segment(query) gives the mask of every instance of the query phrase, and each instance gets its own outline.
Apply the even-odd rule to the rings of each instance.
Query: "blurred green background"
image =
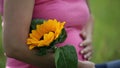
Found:
[[[119,47],[120,43],[120,29],[119,31],[120,27],[120,0],[90,0],[91,7],[93,15],[95,16],[95,20],[94,35],[93,43],[94,45],[94,56],[92,60],[97,63],[107,62],[108,61],[120,59],[120,48],[119,50],[120,46]]]
[[[120,1],[120,0],[89,0],[90,2],[91,9],[92,13],[93,14],[95,18],[94,33],[93,43],[94,47],[94,52],[93,56],[92,61],[96,63],[101,63],[110,61],[120,59],[120,46],[119,48],[120,42],[120,29],[119,31],[120,27],[120,3],[119,5]],[[2,33],[1,28],[0,26],[0,68],[4,68],[5,64],[5,55],[4,57],[3,52],[1,40],[2,35],[1,35]],[[1,24],[1,19],[0,22]]]

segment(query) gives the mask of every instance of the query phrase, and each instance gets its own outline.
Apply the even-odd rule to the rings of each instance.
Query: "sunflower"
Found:
[[[50,19],[48,20],[43,22],[43,24],[38,25],[40,24],[37,25],[35,30],[32,30],[30,34],[29,33],[29,38],[27,40],[27,44],[29,45],[29,49],[31,50],[36,47],[38,47],[49,46],[51,42],[52,42],[58,38],[61,33],[61,32],[64,27],[65,22],[62,22],[62,23],[58,21],[55,19],[54,20]]]

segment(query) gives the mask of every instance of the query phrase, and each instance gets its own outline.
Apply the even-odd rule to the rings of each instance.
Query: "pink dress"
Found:
[[[66,21],[65,28],[67,32],[68,37],[67,38],[65,41],[65,42],[62,43],[57,45],[58,47],[62,46],[66,44],[70,44],[74,45],[74,46],[76,49],[79,61],[80,60],[84,60],[84,59],[80,53],[78,52],[84,47],[80,47],[79,45],[82,41],[82,39],[79,34],[80,34],[81,29],[84,27],[88,20],[90,15],[88,7],[86,3],[86,0],[35,0],[35,4],[33,12],[33,19],[37,18],[48,19],[56,19],[62,22],[65,21]],[[37,68],[37,67],[30,65],[20,61],[16,60],[12,58],[7,58],[7,61],[6,68]],[[1,5],[3,3],[0,4]],[[0,1],[1,2],[1,0]]]

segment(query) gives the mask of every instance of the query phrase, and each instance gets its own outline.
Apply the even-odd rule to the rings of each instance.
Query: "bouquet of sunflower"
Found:
[[[55,62],[56,68],[77,68],[78,64],[78,61],[76,51],[74,47],[70,45],[66,45],[62,47],[57,47],[56,44],[64,42],[67,36],[64,26],[65,22],[60,22],[55,19],[54,20],[50,19],[49,20],[37,19],[33,19],[30,26],[30,33],[28,38],[27,41],[28,46],[30,50],[35,49],[39,51],[36,53],[37,55],[42,56],[47,54],[47,50],[52,49],[55,53]]]

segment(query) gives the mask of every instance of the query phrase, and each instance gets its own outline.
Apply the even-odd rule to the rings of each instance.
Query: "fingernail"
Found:
[[[81,51],[81,54],[85,53],[83,52],[85,51]]]
[[[80,46],[83,46],[83,44],[80,44]]]
[[[86,54],[85,56],[84,54],[84,58],[87,58]]]

